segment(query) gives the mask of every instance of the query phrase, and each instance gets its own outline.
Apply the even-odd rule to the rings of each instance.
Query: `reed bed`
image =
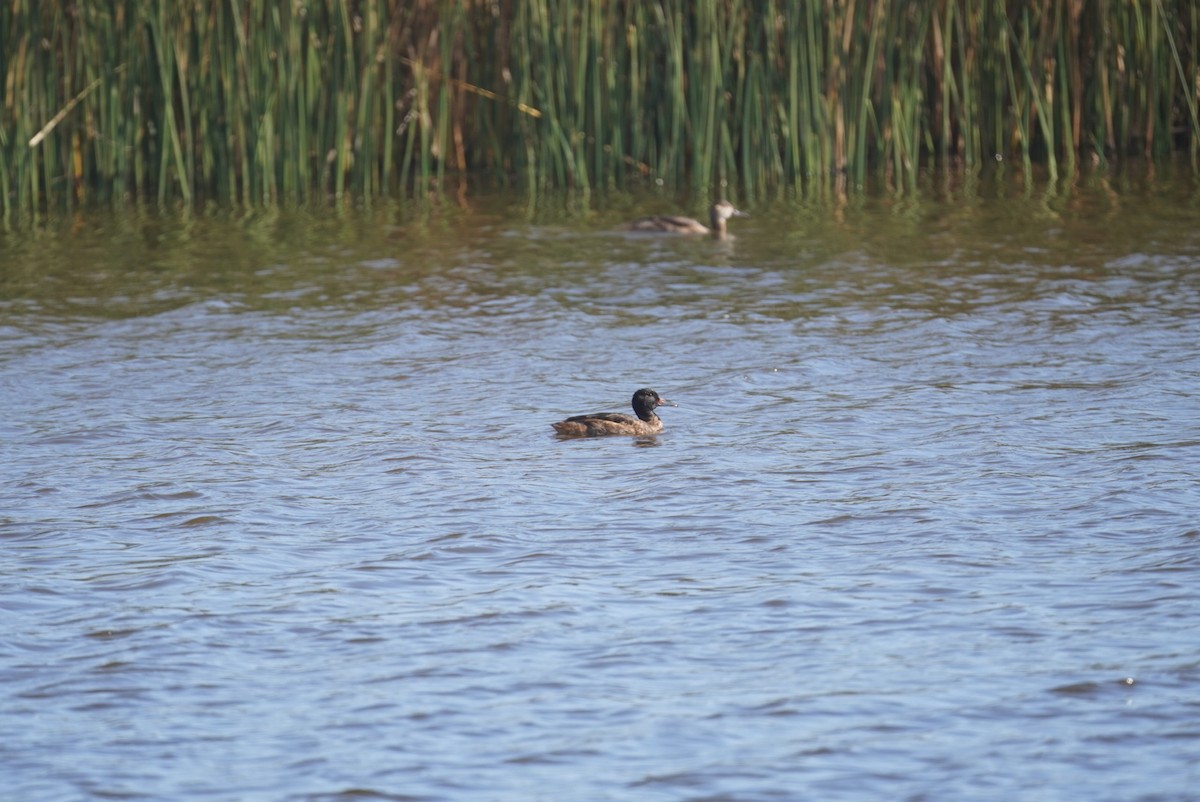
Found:
[[[451,177],[494,175],[526,189],[615,187],[646,180],[703,194],[727,186],[751,197],[778,190],[820,191],[833,185],[859,186],[876,176],[903,191],[923,169],[971,169],[998,159],[1059,172],[1078,163],[1186,153],[1194,170],[1200,163],[1200,5],[1190,0],[938,0],[934,2],[735,0],[114,0],[103,3],[10,0],[0,7],[0,200],[5,215],[128,197],[165,204],[210,199],[256,205],[328,195],[368,197],[424,192]]]

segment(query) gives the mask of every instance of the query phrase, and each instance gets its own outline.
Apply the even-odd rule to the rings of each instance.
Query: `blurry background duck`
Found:
[[[649,388],[643,388],[636,391],[632,398],[632,405],[637,417],[621,413],[594,413],[570,417],[564,421],[551,424],[559,435],[577,437],[611,435],[644,435],[660,433],[663,429],[663,423],[654,411],[657,407],[667,405],[676,407],[674,403],[662,398],[657,392]]]
[[[690,234],[707,234],[716,239],[727,238],[727,220],[733,217],[749,217],[749,215],[737,209],[728,201],[720,200],[710,208],[710,216],[711,228],[694,219],[680,216],[665,215],[640,218],[627,225],[627,229],[633,231]]]

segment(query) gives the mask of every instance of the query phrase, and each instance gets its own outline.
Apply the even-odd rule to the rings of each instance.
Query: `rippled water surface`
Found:
[[[1200,776],[1200,202],[1192,189],[1094,186],[1052,196],[978,191],[919,201],[750,208],[731,243],[614,232],[626,213],[674,210],[665,200],[554,212],[497,195],[474,206],[202,216],[89,215],[0,238],[0,754],[6,799],[459,800],[1196,800]],[[623,409],[641,385],[674,399],[659,437],[558,440],[547,424],[573,413]]]

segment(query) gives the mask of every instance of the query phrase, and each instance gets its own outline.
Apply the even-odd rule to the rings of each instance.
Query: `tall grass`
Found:
[[[122,198],[189,204],[205,198],[255,205],[334,194],[366,197],[427,191],[452,177],[491,174],[525,187],[611,187],[649,179],[705,195],[729,185],[752,197],[787,187],[810,192],[862,184],[876,175],[903,192],[923,168],[966,169],[997,159],[1072,171],[1080,158],[1095,162],[1183,153],[1200,169],[1200,5],[1188,0],[937,0],[933,2],[740,0],[111,0],[105,3],[13,0],[0,5],[0,207],[6,215]]]

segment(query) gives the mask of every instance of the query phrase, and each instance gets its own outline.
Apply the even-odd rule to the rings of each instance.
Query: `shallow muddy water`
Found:
[[[246,216],[94,214],[0,237],[0,611],[0,757],[11,799],[464,800],[1194,800],[1200,780],[1200,201],[1192,187],[1111,187],[1095,181],[1066,193],[963,190],[920,201],[866,200],[841,209],[780,203],[749,206],[730,243],[615,232],[625,214],[675,211],[666,200],[612,201],[591,211],[492,195],[472,208],[317,210]],[[547,424],[582,411],[623,410],[642,385],[674,400],[658,437],[558,440]]]

